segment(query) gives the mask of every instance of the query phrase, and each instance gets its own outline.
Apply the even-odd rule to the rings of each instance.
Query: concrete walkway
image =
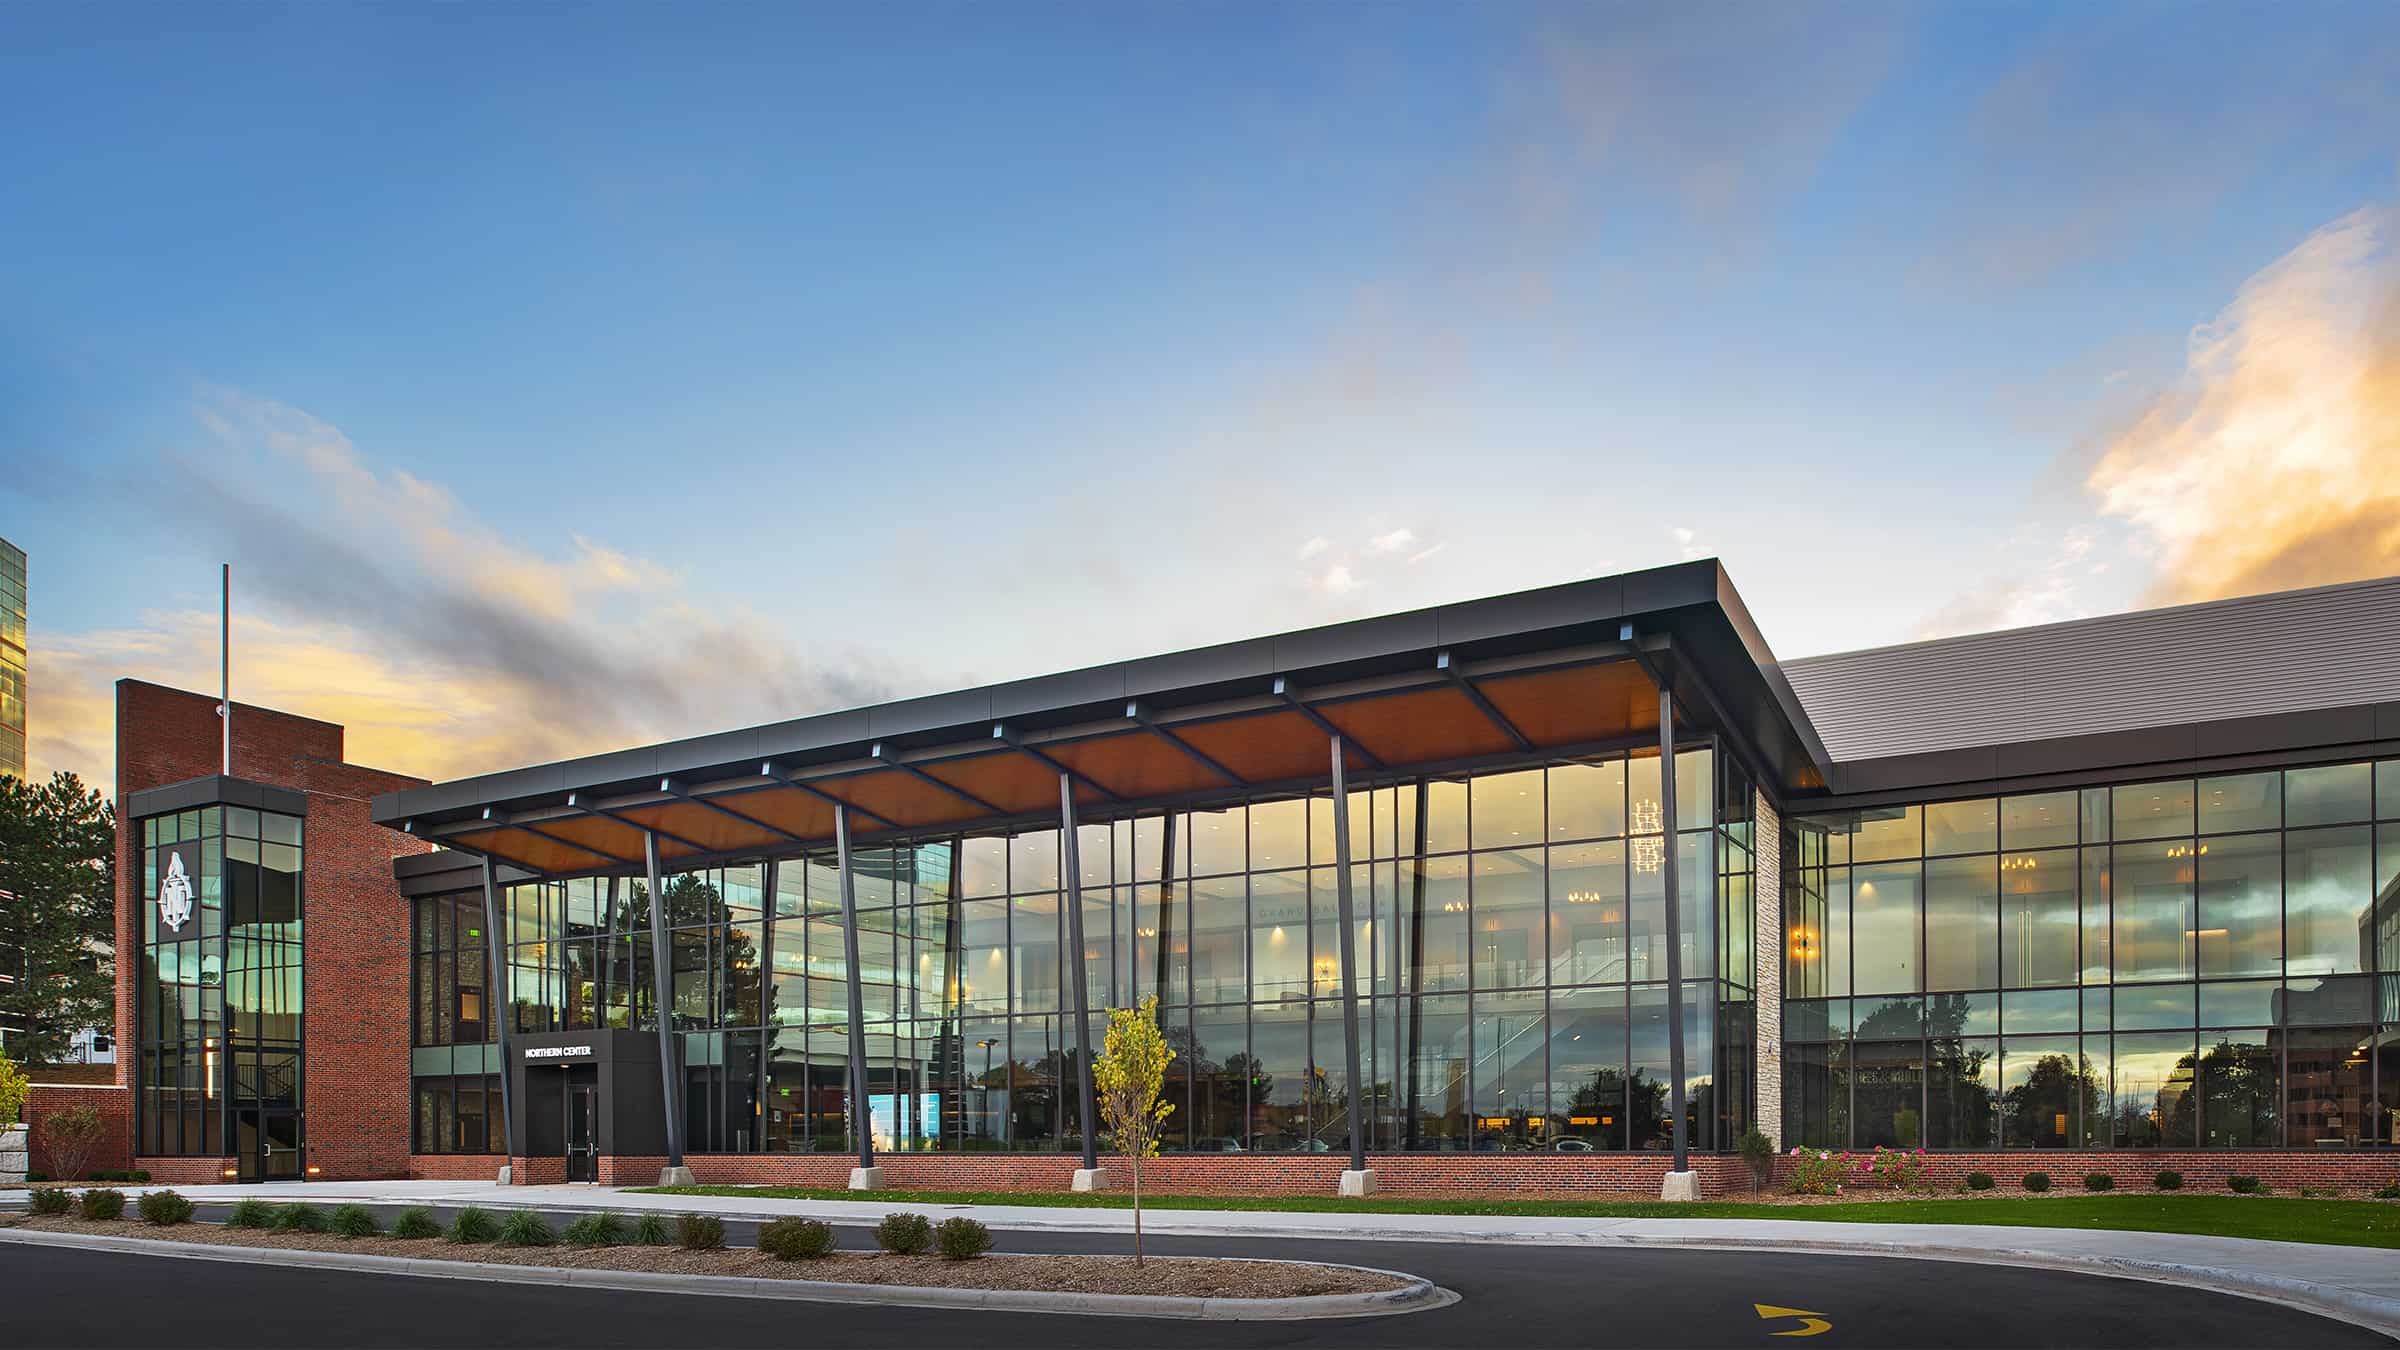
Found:
[[[1519,1243],[1546,1246],[1748,1249],[1990,1262],[2201,1285],[2325,1313],[2400,1337],[2400,1251],[2161,1233],[1968,1225],[1875,1224],[1790,1220],[1542,1217],[1330,1212],[1145,1210],[1144,1232],[1158,1235],[1448,1243]],[[746,1220],[802,1215],[844,1224],[871,1224],[901,1205],[890,1202],[641,1194],[595,1185],[503,1186],[484,1182],[378,1181],[178,1187],[195,1201],[224,1203],[244,1198],[507,1208],[537,1208],[550,1211],[705,1212]],[[1000,1230],[1129,1234],[1133,1215],[1124,1209],[917,1204],[936,1217],[967,1213]]]

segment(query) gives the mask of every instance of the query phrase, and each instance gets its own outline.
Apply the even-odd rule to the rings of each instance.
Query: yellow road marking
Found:
[[[1785,1318],[1801,1318],[1802,1325],[1796,1328],[1769,1333],[1779,1337],[1800,1337],[1817,1335],[1830,1329],[1831,1323],[1823,1315],[1813,1312],[1764,1304],[1753,1304],[1757,1314],[1763,1319],[1771,1320]]]

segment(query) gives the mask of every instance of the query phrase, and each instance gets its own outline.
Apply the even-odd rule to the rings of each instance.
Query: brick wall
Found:
[[[493,1181],[506,1160],[496,1155],[468,1154],[413,1154],[408,1159],[407,1176],[417,1179],[452,1181]]]
[[[133,1160],[132,1101],[130,1091],[113,1085],[33,1082],[22,1116],[30,1127],[30,1169],[62,1180],[53,1165],[44,1144],[42,1124],[54,1112],[79,1106],[92,1106],[100,1115],[104,1133],[85,1163],[86,1170],[125,1170],[140,1166]]]
[[[1404,1195],[1657,1198],[1672,1160],[1665,1154],[1597,1154],[1429,1154],[1369,1155],[1381,1192]],[[1348,1155],[1262,1154],[1167,1155],[1145,1163],[1144,1187],[1162,1192],[1237,1194],[1335,1194]],[[895,1154],[878,1157],[888,1185],[904,1189],[1022,1191],[1067,1191],[1078,1160],[1073,1154]],[[701,1184],[771,1184],[841,1188],[856,1160],[849,1153],[691,1155],[686,1159]],[[1737,1158],[1695,1154],[1690,1160],[1707,1197],[1748,1190],[1749,1175]],[[600,1180],[615,1184],[654,1184],[663,1157],[600,1159]],[[562,1178],[560,1159],[530,1159],[516,1175],[529,1182]],[[1114,1182],[1124,1185],[1126,1162],[1103,1156]]]
[[[2400,1154],[2383,1152],[2245,1151],[2235,1150],[2185,1151],[2121,1150],[2114,1151],[2021,1150],[1983,1153],[1942,1153],[1929,1155],[1928,1180],[1938,1190],[1960,1190],[1970,1172],[1981,1171],[1993,1176],[2001,1193],[2018,1193],[2022,1176],[2038,1170],[2051,1176],[2053,1192],[2081,1192],[2083,1177],[2093,1172],[2108,1173],[2118,1190],[2150,1191],[2160,1170],[2181,1171],[2187,1189],[2222,1191],[2229,1175],[2255,1175],[2277,1190],[2291,1190],[2303,1185],[2374,1188],[2400,1181]],[[1778,1178],[1788,1174],[1788,1159],[1778,1164]]]
[[[233,712],[233,776],[308,794],[304,832],[304,1102],[308,1164],[330,1179],[409,1176],[408,906],[392,878],[391,861],[398,854],[429,851],[430,845],[370,822],[372,796],[425,781],[343,762],[343,729],[338,725],[237,703]],[[127,679],[117,685],[117,804],[121,818],[128,794],[219,772],[221,762],[215,698]],[[143,904],[137,830],[119,830],[118,949],[139,952]],[[134,1026],[138,959],[118,963],[118,1083],[130,1083],[139,1063]],[[155,1176],[176,1162],[145,1160]],[[222,1164],[209,1163],[203,1179],[216,1179]]]

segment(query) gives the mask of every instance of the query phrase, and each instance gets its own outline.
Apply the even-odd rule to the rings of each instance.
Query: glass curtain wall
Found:
[[[1792,1143],[1839,1147],[2026,1148],[2355,1148],[2400,1145],[2400,772],[2400,761],[2335,765],[1793,817],[1786,825],[1786,1119]]]
[[[1680,871],[1688,1111],[1695,1148],[1722,1148],[1749,1123],[1751,879],[1748,782],[1705,747],[1679,753],[1675,829],[1661,820],[1659,758],[1636,753],[1356,790],[1350,796],[1367,1146],[1380,1150],[1618,1150],[1668,1147],[1664,849],[1675,847]],[[1349,1147],[1331,797],[1317,794],[1082,825],[1084,951],[1069,949],[1057,829],[854,852],[869,1114],[878,1150],[1078,1150],[1071,978],[1085,979],[1097,1047],[1109,1009],[1156,994],[1170,1044],[1171,1150],[1342,1152]],[[849,1150],[846,960],[832,857],[810,856],[670,876],[665,897],[674,944],[671,1018],[682,1039],[690,1147],[695,1151]],[[509,979],[516,1027],[527,1031],[607,1026],[653,1029],[645,882],[603,877],[510,888]]]
[[[275,1164],[297,1170],[303,1097],[302,1018],[302,820],[296,817],[235,806],[215,806],[141,820],[142,975],[138,985],[137,1153],[153,1156],[259,1156],[262,1131],[273,1131]]]

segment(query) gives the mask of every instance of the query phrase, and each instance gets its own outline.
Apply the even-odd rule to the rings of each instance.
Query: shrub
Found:
[[[1843,1180],[1853,1169],[1847,1153],[1837,1154],[1829,1149],[1796,1147],[1787,1154],[1792,1164],[1786,1183],[1788,1191],[1797,1194],[1833,1195],[1839,1191]]]
[[[557,1235],[540,1214],[532,1210],[522,1209],[514,1211],[501,1225],[497,1237],[497,1245],[513,1247],[547,1247],[557,1243]]]
[[[21,1110],[30,1093],[30,1082],[14,1062],[5,1055],[0,1055],[0,1130],[13,1125],[19,1121]]]
[[[2154,1188],[2158,1190],[2180,1190],[2185,1182],[2183,1176],[2179,1171],[2168,1169],[2157,1173],[2153,1181]]]
[[[2242,1194],[2262,1194],[2266,1189],[2257,1176],[2244,1174],[2235,1174],[2228,1177],[2227,1184],[2231,1191]]]
[[[638,1216],[631,1225],[630,1240],[633,1244],[648,1246],[667,1246],[672,1240],[670,1229],[664,1217],[655,1213],[645,1213]]]
[[[275,1218],[275,1207],[265,1201],[253,1198],[247,1198],[234,1203],[224,1222],[224,1226],[239,1229],[266,1229],[273,1226]]]
[[[2373,1194],[2376,1199],[2400,1199],[2400,1182],[2395,1182],[2378,1189]]]
[[[326,1214],[315,1205],[305,1202],[297,1202],[283,1207],[275,1214],[274,1229],[280,1232],[297,1232],[320,1233],[328,1231],[329,1224]]]
[[[835,1250],[836,1234],[825,1222],[797,1217],[784,1217],[760,1227],[757,1246],[763,1253],[785,1261],[822,1258]],[[915,1250],[923,1250],[922,1241]]]
[[[330,1229],[335,1235],[348,1239],[378,1236],[381,1231],[380,1224],[369,1210],[359,1204],[342,1204],[334,1209],[330,1217]]]
[[[455,1215],[446,1235],[450,1242],[463,1245],[491,1243],[498,1235],[499,1223],[490,1212],[479,1207],[470,1205],[463,1208]]]
[[[428,1207],[413,1206],[405,1209],[397,1216],[390,1235],[396,1238],[410,1240],[421,1240],[440,1237],[443,1230]]]
[[[2095,1192],[2112,1191],[2115,1183],[2112,1175],[2104,1172],[2092,1172],[2085,1175],[2083,1179],[2084,1190]]]
[[[104,1125],[96,1109],[88,1104],[57,1110],[44,1117],[39,1129],[40,1142],[57,1178],[63,1181],[80,1180],[90,1155],[105,1135]]]
[[[675,1224],[676,1244],[686,1250],[705,1251],[723,1249],[726,1226],[721,1218],[711,1215],[686,1213],[677,1217]]]
[[[1752,1176],[1754,1198],[1758,1193],[1763,1179],[1771,1174],[1776,1151],[1772,1140],[1755,1127],[1745,1131],[1738,1142],[1737,1150]]]
[[[2052,1180],[2046,1172],[2034,1171],[2025,1174],[2021,1179],[2021,1184],[2024,1190],[2037,1193],[2046,1192],[2051,1188]]]
[[[930,1245],[932,1224],[925,1216],[913,1213],[893,1213],[882,1220],[875,1230],[876,1241],[883,1250],[897,1255],[915,1255],[923,1253]]]
[[[1988,1191],[1994,1189],[1995,1181],[1991,1174],[1980,1171],[1971,1171],[1965,1178],[1965,1189],[1976,1191]]]
[[[114,1220],[120,1218],[125,1206],[125,1197],[121,1191],[103,1188],[92,1188],[82,1192],[78,1198],[82,1217],[88,1220]]]
[[[563,1238],[570,1245],[589,1248],[619,1245],[625,1240],[625,1224],[620,1217],[608,1212],[585,1214],[571,1222],[564,1231]]]
[[[68,1214],[74,1207],[74,1200],[71,1192],[61,1187],[44,1186],[33,1189],[30,1195],[30,1210],[34,1215],[51,1216]]]
[[[141,1218],[147,1223],[156,1226],[171,1226],[189,1222],[194,1211],[194,1203],[170,1188],[146,1193],[137,1201],[137,1209]]]
[[[965,1260],[979,1257],[990,1249],[992,1242],[990,1230],[981,1222],[962,1216],[957,1216],[945,1220],[934,1229],[935,1244],[941,1255],[949,1260]]]

